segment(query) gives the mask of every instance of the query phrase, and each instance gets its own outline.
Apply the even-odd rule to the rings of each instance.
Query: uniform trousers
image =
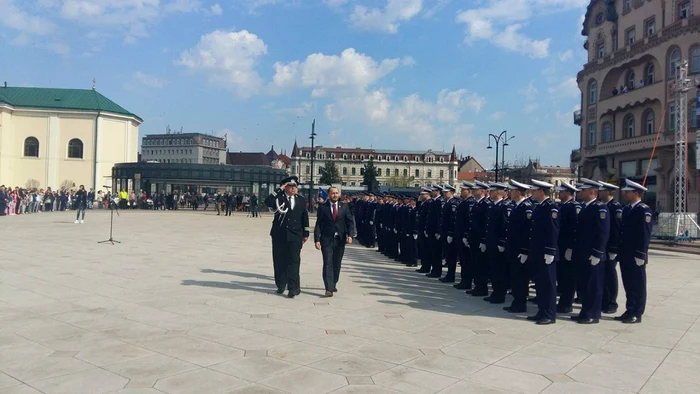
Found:
[[[459,250],[458,254],[459,260],[461,266],[460,273],[460,283],[468,285],[470,289],[471,287],[474,277],[473,270],[473,263],[471,253],[471,249],[463,244],[462,240],[459,240]]]
[[[579,296],[581,299],[582,306],[579,314],[579,318],[586,319],[600,319],[601,313],[604,275],[605,269],[605,262],[603,261],[593,266],[586,256],[582,259],[578,259],[579,274],[577,278],[580,282],[580,289]]]
[[[441,240],[437,240],[434,234],[429,234],[430,249],[429,252],[431,255],[431,273],[437,275],[437,274],[442,275],[442,263],[443,255],[442,244]]]
[[[300,266],[300,254],[303,244],[302,240],[298,240],[288,241],[285,235],[272,237],[272,242],[273,262],[275,282],[278,288],[284,289],[285,287],[290,291],[300,291],[300,278],[299,274]]]
[[[565,251],[560,248],[559,251],[559,259],[557,267],[557,276],[559,287],[558,287],[560,294],[559,303],[559,307],[567,309],[572,307],[574,298],[576,291],[576,265],[573,261],[565,260]]]
[[[336,285],[339,279],[342,259],[344,254],[345,244],[344,240],[342,240],[336,237],[332,241],[328,242],[326,241],[322,242],[321,249],[323,261],[323,271],[322,275],[326,291],[331,291],[336,288]]]
[[[431,260],[430,249],[430,245],[427,237],[425,237],[423,233],[419,233],[418,244],[419,256],[421,260],[421,267],[420,271],[429,272],[432,266]]]
[[[454,279],[456,274],[456,269],[459,250],[459,244],[460,240],[456,239],[452,239],[452,243],[448,243],[446,237],[442,238],[444,241],[442,245],[444,251],[445,259],[447,266],[447,272],[446,277],[449,278]]]
[[[486,253],[481,251],[478,243],[471,245],[473,259],[475,292],[480,293],[488,292],[488,287],[489,265]]]
[[[492,292],[491,297],[497,300],[504,300],[507,292],[509,280],[508,273],[508,264],[505,252],[499,252],[498,248],[496,246],[488,248],[486,252],[488,260],[489,270],[492,286]]]
[[[606,261],[604,269],[604,284],[602,298],[602,310],[613,309],[617,309],[618,307],[617,299],[618,293],[618,288],[617,261]]]
[[[620,260],[620,266],[621,274],[627,300],[626,303],[626,312],[631,316],[641,318],[645,311],[646,300],[647,296],[646,275],[646,265],[638,266],[633,258],[626,260]]]
[[[553,262],[549,265],[544,262],[544,258],[542,261],[534,262],[534,266],[536,266],[535,280],[537,304],[539,309],[538,314],[541,318],[551,319],[552,320],[556,319],[556,282],[557,262]]]
[[[530,269],[531,262],[527,261],[525,263],[521,263],[520,259],[516,256],[512,256],[507,260],[509,261],[510,283],[513,297],[513,301],[511,307],[519,309],[527,309],[527,299],[529,295]]]

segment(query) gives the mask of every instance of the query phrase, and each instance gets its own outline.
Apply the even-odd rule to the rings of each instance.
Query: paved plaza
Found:
[[[624,325],[607,318],[598,325],[582,327],[562,317],[553,326],[538,326],[482,301],[356,245],[348,247],[336,297],[322,298],[321,255],[309,241],[302,251],[302,294],[293,300],[274,294],[269,233],[271,216],[253,220],[240,214],[228,219],[209,212],[128,211],[115,218],[115,238],[123,243],[114,245],[96,243],[108,237],[109,214],[90,211],[84,225],[73,224],[73,213],[34,214],[0,219],[0,394],[62,393],[181,394],[288,393],[303,394],[326,393],[350,394],[429,393],[699,393],[700,381],[700,257],[667,252],[651,252],[649,271],[649,301],[643,325]],[[619,302],[625,305],[622,287]]]

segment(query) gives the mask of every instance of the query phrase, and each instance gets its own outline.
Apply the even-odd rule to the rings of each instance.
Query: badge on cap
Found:
[[[604,211],[600,211],[600,219],[605,219],[606,217],[606,212]]]

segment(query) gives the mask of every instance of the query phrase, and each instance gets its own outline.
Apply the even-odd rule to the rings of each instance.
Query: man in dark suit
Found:
[[[325,296],[332,297],[334,292],[337,292],[337,285],[341,268],[341,263],[345,248],[345,244],[351,244],[356,231],[354,216],[351,209],[345,204],[339,202],[339,189],[331,186],[328,190],[328,198],[327,202],[319,206],[314,232],[314,240],[316,249],[322,251],[323,263],[323,277],[325,288]]]
[[[288,297],[293,298],[300,293],[300,279],[299,275],[300,263],[300,255],[302,247],[309,237],[309,218],[305,200],[302,196],[297,195],[298,187],[298,178],[293,176],[284,179],[281,183],[281,187],[275,195],[271,194],[265,199],[265,204],[274,211],[274,216],[271,230],[273,259],[275,282],[277,286],[277,293],[282,294],[288,287]]]

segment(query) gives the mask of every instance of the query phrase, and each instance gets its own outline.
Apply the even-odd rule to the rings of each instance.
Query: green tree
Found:
[[[412,186],[415,179],[414,177],[402,176],[391,176],[387,181],[387,186],[404,188]]]
[[[361,184],[367,186],[371,188],[378,186],[377,177],[377,168],[375,167],[373,159],[370,159],[368,163],[364,165],[363,180]]]
[[[322,185],[328,185],[337,184],[343,182],[339,174],[339,170],[334,161],[326,161],[324,165],[321,169],[321,176],[319,182]]]

